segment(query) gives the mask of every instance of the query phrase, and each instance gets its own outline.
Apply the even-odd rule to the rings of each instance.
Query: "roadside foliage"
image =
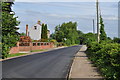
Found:
[[[18,21],[17,20],[18,17],[13,16],[16,14],[12,11],[11,6],[15,3],[11,2],[1,2],[0,5],[2,5],[2,56],[3,60],[5,57],[6,59],[9,53],[10,48],[14,46],[16,46],[17,41],[19,41],[19,36],[18,38],[19,34],[17,30],[20,28],[16,27],[17,26],[18,26],[20,22]]]
[[[95,42],[92,42],[89,46],[88,44],[87,54],[90,59],[94,64],[96,66],[97,66],[102,75],[108,80],[120,80],[120,44],[117,43],[103,42],[99,44]]]

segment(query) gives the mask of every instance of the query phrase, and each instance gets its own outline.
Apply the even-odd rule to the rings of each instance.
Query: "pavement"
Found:
[[[70,69],[71,64],[76,53],[80,50],[81,46],[71,46],[73,47],[69,47],[58,49],[53,50],[45,52],[39,53],[37,53],[30,55],[20,57],[9,59],[2,61],[2,65],[3,69],[2,73],[3,73],[2,77],[5,78],[24,78],[23,80],[25,80],[25,78],[65,78],[68,76],[68,73]],[[32,79],[35,80],[36,80],[36,79]],[[14,79],[16,80],[18,79]],[[38,79],[39,80],[41,79]]]
[[[99,73],[98,71],[97,73],[97,68],[95,67],[93,67],[93,65],[89,59],[88,58],[85,52],[87,48],[85,45],[83,46],[82,47],[78,53],[76,54],[72,65],[71,68],[69,76],[69,80],[70,78],[72,80],[73,78],[73,80],[77,78],[78,79],[79,77],[79,80],[81,79],[82,80],[84,79],[89,80],[93,80],[91,79],[95,80],[96,79],[97,80],[102,78],[102,77]]]

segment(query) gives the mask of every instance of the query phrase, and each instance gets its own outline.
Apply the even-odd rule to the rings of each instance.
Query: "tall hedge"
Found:
[[[91,59],[93,63],[94,61],[94,63],[99,69],[103,76],[108,80],[120,80],[120,44],[114,43],[108,43],[104,42],[100,44],[99,44],[95,42],[94,43],[93,42],[89,48],[88,47],[87,53],[90,59],[90,61]]]

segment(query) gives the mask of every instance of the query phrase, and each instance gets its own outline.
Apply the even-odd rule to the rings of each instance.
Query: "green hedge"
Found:
[[[92,43],[88,45],[87,54],[90,59],[95,65],[96,66],[98,67],[102,75],[108,80],[120,80],[120,44],[115,43],[111,43],[107,42],[109,43],[104,42],[99,44],[95,42]]]

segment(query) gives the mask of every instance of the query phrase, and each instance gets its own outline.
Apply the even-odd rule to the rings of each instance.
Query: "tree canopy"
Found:
[[[1,3],[2,7],[2,58],[6,58],[7,56],[8,53],[9,55],[9,51],[11,47],[16,46],[16,44],[19,39],[19,34],[17,30],[20,29],[15,26],[18,26],[20,22],[18,21],[17,20],[18,17],[14,17],[15,14],[14,13],[11,8],[11,7],[13,3],[14,2],[3,2]]]
[[[61,25],[56,26],[55,29],[55,30],[54,34],[51,35],[53,38],[57,40],[57,42],[64,42],[68,45],[79,43],[79,37],[77,27],[77,23],[75,22],[71,22],[71,21],[67,23],[64,23]]]

